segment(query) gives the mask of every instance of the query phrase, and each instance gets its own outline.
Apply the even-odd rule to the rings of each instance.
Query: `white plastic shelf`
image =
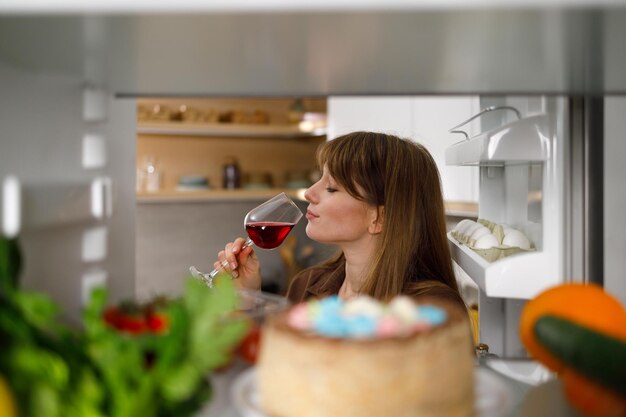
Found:
[[[548,288],[560,283],[557,261],[548,253],[540,251],[514,255],[494,262],[489,262],[462,243],[458,241],[448,233],[452,258],[489,297],[521,299],[531,299]]]
[[[446,149],[445,158],[447,165],[501,165],[505,163],[545,161],[549,158],[550,142],[551,134],[547,116],[542,114],[529,117],[509,123],[453,145]]]

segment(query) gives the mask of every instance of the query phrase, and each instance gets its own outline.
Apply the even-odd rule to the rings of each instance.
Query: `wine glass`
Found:
[[[295,225],[301,218],[303,214],[293,201],[283,192],[270,199],[248,212],[244,220],[244,225],[248,236],[241,249],[254,245],[264,249],[273,249],[279,246],[284,240]],[[193,276],[202,280],[210,287],[212,287],[215,276],[224,268],[229,265],[225,259],[219,267],[208,273],[200,272],[194,265],[188,269]]]

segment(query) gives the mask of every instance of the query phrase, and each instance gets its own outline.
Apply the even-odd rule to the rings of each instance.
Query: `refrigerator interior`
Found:
[[[504,104],[517,106],[524,116],[546,114],[550,133],[546,159],[517,165],[480,168],[480,215],[491,220],[516,224],[532,236],[538,252],[511,258],[511,264],[534,264],[538,270],[523,276],[512,267],[505,272],[516,279],[516,292],[505,288],[492,293],[494,316],[516,317],[523,302],[547,285],[572,279],[571,256],[562,249],[590,236],[582,231],[573,238],[566,209],[565,191],[585,193],[584,184],[568,180],[571,151],[567,149],[570,124],[565,104],[568,96],[606,96],[604,138],[593,138],[604,151],[602,218],[604,226],[601,240],[585,244],[603,247],[604,285],[626,303],[624,244],[626,229],[620,208],[625,206],[621,190],[624,120],[626,13],[623,9],[576,10],[542,8],[523,10],[412,10],[397,12],[226,13],[222,14],[172,15],[77,14],[45,16],[13,14],[0,17],[0,57],[0,167],[2,231],[6,236],[20,235],[26,258],[23,279],[25,287],[48,292],[66,308],[69,319],[78,317],[86,289],[106,282],[115,299],[135,295],[134,248],[135,203],[134,188],[134,97],[155,95],[260,96],[333,95],[429,95],[470,94],[482,96],[481,106]],[[521,353],[510,330],[495,337],[489,347],[504,355]],[[483,121],[484,131],[513,121],[493,113]],[[491,272],[484,272],[484,281],[490,280]]]

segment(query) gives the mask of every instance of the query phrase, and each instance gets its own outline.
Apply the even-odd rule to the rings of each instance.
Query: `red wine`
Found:
[[[246,230],[249,236],[259,248],[272,249],[278,247],[283,241],[289,233],[295,224],[280,222],[256,222],[254,223],[250,223],[246,225]]]

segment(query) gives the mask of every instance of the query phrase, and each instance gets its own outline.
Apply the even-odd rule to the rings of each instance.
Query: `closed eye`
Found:
[[[331,187],[326,187],[326,191],[330,193],[333,193],[339,190],[336,189]]]

